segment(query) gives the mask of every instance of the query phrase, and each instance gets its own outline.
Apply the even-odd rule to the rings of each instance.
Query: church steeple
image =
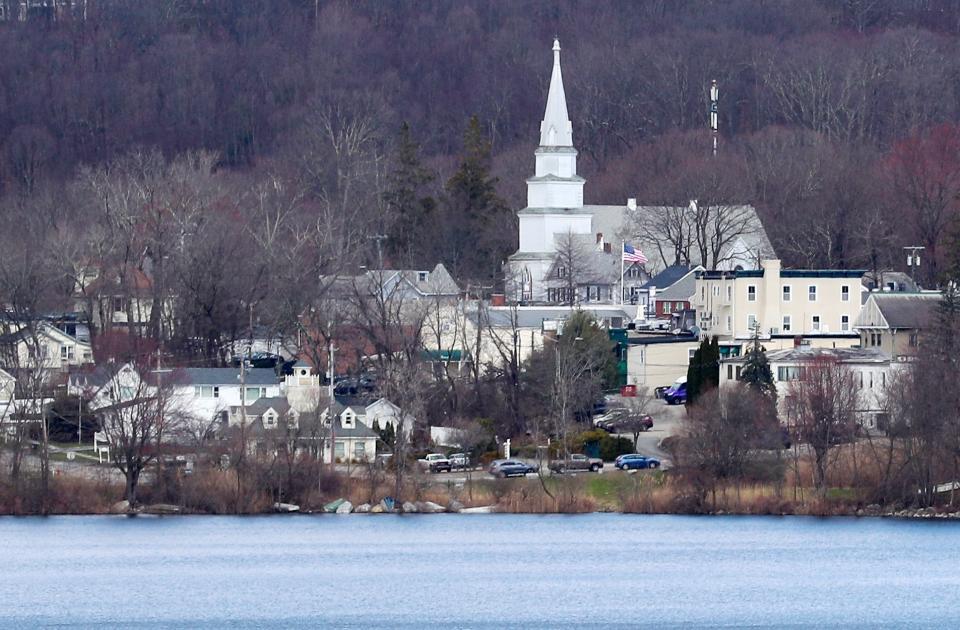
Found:
[[[569,119],[564,90],[560,62],[560,47],[559,40],[555,38],[553,46],[553,66],[544,118],[541,124],[540,147],[573,147],[572,125]]]

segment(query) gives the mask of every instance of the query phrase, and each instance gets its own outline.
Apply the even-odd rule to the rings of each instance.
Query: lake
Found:
[[[96,517],[0,518],[0,626],[157,627],[436,627],[455,628],[768,626],[821,627],[837,626],[960,627],[960,523],[885,519],[646,516],[595,514],[578,516],[493,515],[194,517],[154,518]]]

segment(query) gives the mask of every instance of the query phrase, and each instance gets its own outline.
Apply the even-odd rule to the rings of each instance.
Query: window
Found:
[[[848,332],[850,328],[849,321],[849,315],[841,315],[841,332]]]
[[[748,328],[751,332],[755,330],[757,326],[757,319],[755,315],[749,314],[747,320],[747,324]]]
[[[797,380],[801,377],[801,369],[797,366],[782,366],[778,367],[777,376],[778,381],[787,382]]]
[[[265,388],[255,387],[247,387],[246,390],[245,400],[248,402],[252,402],[263,396],[267,393]],[[212,390],[211,392],[211,398],[212,396]]]
[[[817,332],[821,331],[821,319],[819,315],[813,315],[812,318],[812,331]]]
[[[790,315],[784,315],[782,319],[782,331],[785,333],[791,331],[791,325],[792,323]]]
[[[728,284],[727,289],[727,294],[726,298],[728,302],[732,300],[732,286]]]
[[[113,297],[113,308],[114,312],[121,313],[126,312],[126,300],[122,297]]]
[[[428,277],[428,272],[424,271],[419,271],[418,274],[418,282],[423,283],[427,281]]]
[[[736,379],[739,380],[740,380],[742,370],[742,366],[737,366],[736,369]]]
[[[919,338],[917,333],[911,333],[909,337],[909,346],[912,347],[917,347],[919,344]]]
[[[342,418],[342,424],[343,428],[354,428],[355,413],[349,409],[344,411]]]
[[[355,459],[361,460],[366,459],[366,455],[365,442],[359,441],[354,443],[354,455]]]
[[[713,294],[715,297],[719,297],[720,293],[720,287],[718,284],[713,286]]]
[[[791,286],[782,286],[782,302],[791,302]]]
[[[728,315],[726,317],[726,332],[730,332],[731,331],[732,323],[732,316]]]
[[[558,278],[565,278],[567,274],[567,269],[563,266],[558,266],[556,270],[557,279]]]
[[[63,345],[60,347],[61,353],[61,360],[73,360],[75,356],[75,351],[74,347],[70,346]]]
[[[749,302],[756,302],[756,286],[751,285],[747,287],[747,298]]]
[[[817,298],[817,287],[814,285],[810,285],[808,288],[808,300],[811,302],[816,302]]]
[[[122,386],[121,385],[120,390],[121,400],[131,400],[134,396],[134,387]]]
[[[850,299],[850,287],[847,285],[843,285],[841,288],[841,300],[844,302],[848,302]]]
[[[334,450],[335,454],[335,458],[341,460],[345,457],[345,447],[344,442],[340,441],[336,441]]]
[[[264,417],[264,426],[269,428],[276,426],[276,416],[272,413],[267,413]]]

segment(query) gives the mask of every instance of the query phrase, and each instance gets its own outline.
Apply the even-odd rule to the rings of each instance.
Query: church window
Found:
[[[558,278],[565,278],[567,274],[567,269],[563,266],[558,266],[556,270],[557,279]]]

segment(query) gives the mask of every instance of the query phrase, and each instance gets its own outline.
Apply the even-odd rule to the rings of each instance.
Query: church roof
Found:
[[[560,64],[560,46],[559,41],[555,39],[553,47],[553,65],[545,112],[541,127],[540,146],[545,147],[552,146],[569,147],[573,146],[572,133],[572,125],[569,119],[567,108]]]

